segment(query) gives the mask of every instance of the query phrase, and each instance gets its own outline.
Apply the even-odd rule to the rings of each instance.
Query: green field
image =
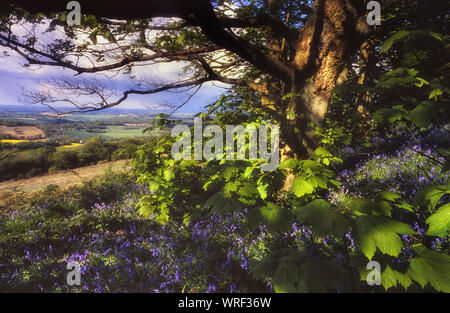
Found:
[[[104,139],[117,139],[135,137],[143,136],[143,128],[139,129],[130,129],[125,126],[107,126],[106,132],[99,133],[83,131],[72,130],[66,131],[64,133],[72,136],[81,138],[81,139],[94,137],[98,136]]]
[[[108,119],[109,119],[115,116],[114,115],[108,114],[85,114],[79,113],[81,114],[72,114],[65,116],[65,119],[76,122],[85,121],[94,121]]]

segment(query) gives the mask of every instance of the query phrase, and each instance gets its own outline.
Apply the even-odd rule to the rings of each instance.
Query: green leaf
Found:
[[[159,189],[160,185],[158,182],[154,181],[150,181],[149,184],[149,190],[154,193],[155,191],[156,193]]]
[[[438,209],[438,211],[429,217],[426,222],[429,226],[427,233],[427,235],[432,236],[437,236],[443,238],[450,234],[450,203],[447,203]]]
[[[276,231],[285,232],[291,229],[293,219],[291,215],[287,209],[278,207],[278,206],[271,202],[266,202],[266,205],[258,209],[254,209],[249,211],[248,217],[249,223],[254,228],[258,227],[261,223],[267,226],[269,231]]]
[[[254,277],[260,279],[264,279],[268,277],[273,270],[273,268],[276,263],[274,255],[268,254],[261,260],[260,261],[256,260],[250,260],[250,274]]]
[[[299,161],[294,159],[289,159],[280,163],[278,167],[280,169],[285,169],[287,168],[292,169],[298,166],[299,165]]]
[[[247,167],[244,172],[244,177],[248,179],[252,177],[257,173],[258,169],[254,167]]]
[[[332,179],[330,180],[329,181],[329,182],[338,188],[341,188],[342,187],[342,183],[336,180]]]
[[[227,197],[221,193],[217,193],[211,197],[204,205],[204,206],[208,208],[211,207],[213,212],[219,213],[220,214],[224,214],[230,212],[232,212],[238,210],[242,207],[242,203],[239,201],[233,198]]]
[[[381,198],[390,201],[394,201],[401,198],[402,197],[398,194],[394,192],[390,191],[382,191],[384,192],[380,192],[380,194],[379,194]]]
[[[303,169],[308,170],[312,172],[319,172],[324,169],[323,168],[317,161],[309,160],[302,160],[301,162]]]
[[[424,288],[428,283],[438,291],[449,293],[450,291],[450,255],[429,250],[422,245],[418,245],[413,247],[418,255],[418,257],[412,259],[408,270],[408,274],[412,279],[420,284]]]
[[[229,197],[231,197],[231,193],[234,192],[236,192],[241,184],[239,181],[234,181],[236,182],[227,182],[224,187],[224,193]]]
[[[222,177],[226,180],[229,181],[234,174],[234,173],[238,171],[238,168],[237,168],[233,166],[227,166],[225,167],[224,167],[221,173]]]
[[[342,276],[342,270],[332,263],[328,261],[320,260],[310,260],[302,264],[301,264],[298,270],[298,281],[304,281],[306,286],[309,292],[318,292],[322,293],[327,292],[327,288],[335,290],[338,288],[338,282]]]
[[[418,192],[415,198],[415,201],[416,205],[423,206],[429,204],[431,209],[432,209],[436,206],[440,199],[444,194],[449,193],[448,188],[447,186],[443,185],[433,185],[424,188]]]
[[[410,204],[404,201],[400,201],[400,202],[394,204],[396,207],[407,210],[411,212],[414,212],[413,208],[415,207]]]
[[[435,113],[436,111],[432,106],[428,105],[420,104],[407,114],[407,118],[410,119],[413,124],[420,128],[428,127],[432,121]]]
[[[267,189],[268,189],[268,185],[266,184],[262,185],[260,185],[257,187],[257,191],[258,191],[261,197],[261,199],[265,200],[268,196]]]
[[[165,169],[164,172],[164,178],[166,181],[170,181],[175,178],[175,173],[172,171],[168,169]]]
[[[272,280],[272,284],[273,288],[276,293],[307,293],[308,291],[304,282],[301,282],[298,287],[294,286],[294,284],[289,284],[281,280],[279,281],[273,278]]]
[[[377,248],[383,253],[396,257],[398,256],[403,244],[400,238],[397,234],[415,234],[415,232],[406,224],[394,220],[385,216],[362,215],[355,218],[355,231],[356,243],[365,256],[370,260],[371,260],[374,255]]]
[[[245,197],[249,198],[253,198],[257,196],[259,193],[257,188],[255,184],[248,182],[244,182],[239,189],[238,192],[239,195]]]
[[[283,262],[278,265],[278,266],[272,278],[275,281],[279,282],[283,282],[284,284],[291,285],[296,281],[298,274],[297,270],[297,266],[295,263],[289,262]]]
[[[85,24],[91,27],[92,28],[96,27],[98,24],[98,23],[97,19],[95,15],[88,15],[85,20]]]
[[[412,283],[411,279],[407,273],[402,273],[392,269],[389,265],[387,265],[385,270],[382,272],[381,277],[381,283],[383,287],[387,290],[390,288],[395,287],[399,284],[403,286],[406,290]]]
[[[315,188],[319,187],[322,188],[326,189],[327,187],[327,180],[324,178],[320,176],[310,176],[307,181]]]
[[[429,85],[429,82],[422,78],[418,77],[416,77],[416,80],[419,82],[415,83],[416,86],[420,88],[421,87],[425,84],[425,85]]]
[[[314,151],[314,155],[317,157],[323,158],[326,157],[332,157],[332,155],[327,149],[323,147],[319,147]]]
[[[373,120],[379,123],[384,124],[391,124],[395,122],[396,121],[401,120],[404,116],[406,112],[406,111],[395,108],[384,108],[376,111],[373,116]]]
[[[295,208],[294,213],[301,224],[304,223],[312,226],[312,232],[315,237],[324,237],[330,235],[340,238],[346,233],[350,224],[350,220],[343,215],[335,212],[331,208],[329,203],[322,199],[317,199],[307,204],[306,206]]]
[[[392,207],[385,201],[377,202],[370,200],[362,198],[351,199],[351,200],[347,202],[347,207],[357,215],[368,215],[366,214],[375,215],[384,215],[391,216]]]
[[[437,88],[433,90],[432,91],[429,96],[429,99],[435,99],[433,100],[437,101],[438,97],[443,95],[443,92],[441,88]]]
[[[401,31],[398,31],[384,42],[382,45],[380,52],[381,53],[387,52],[392,46],[395,42],[404,38],[410,34],[410,31],[403,30],[399,30]]]
[[[311,194],[314,190],[313,186],[310,183],[303,179],[299,177],[297,177],[294,181],[291,188],[290,192],[295,194],[299,198],[306,194]]]

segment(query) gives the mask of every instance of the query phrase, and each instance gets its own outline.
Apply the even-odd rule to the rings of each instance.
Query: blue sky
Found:
[[[24,67],[25,60],[11,52],[11,57],[0,57],[0,104],[24,105],[18,100],[21,93],[21,87],[31,90],[38,88],[40,83],[51,77],[68,76],[73,76],[75,72],[65,69],[55,67],[45,66],[41,67],[33,66],[29,69]],[[129,99],[117,107],[122,108],[150,108],[157,111],[164,111],[161,107],[162,104],[167,103],[174,105],[182,103],[189,95],[184,94],[164,92],[163,93],[145,96],[131,95]],[[224,89],[214,86],[218,84],[209,83],[204,85],[198,93],[184,107],[177,111],[181,113],[196,113],[202,110],[204,106],[218,99],[219,95],[225,91]],[[148,74],[162,79],[173,80],[182,66],[174,63],[169,64],[162,64],[157,67],[153,66],[149,67],[140,67],[138,72]],[[117,91],[129,89],[131,82],[126,75],[121,75],[111,78],[107,78],[101,75],[93,74],[83,74],[82,77],[94,77],[101,80],[104,80],[113,85]],[[0,48],[0,54],[4,50]]]

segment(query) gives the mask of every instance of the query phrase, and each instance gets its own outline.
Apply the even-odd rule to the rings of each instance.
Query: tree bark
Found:
[[[339,0],[332,1],[315,1],[314,14],[303,28],[296,44],[296,51],[293,62],[294,69],[294,78],[291,84],[291,90],[292,96],[286,107],[286,119],[282,124],[285,140],[298,157],[305,157],[319,145],[310,124],[320,127],[324,125],[334,88],[345,80],[352,54],[359,45],[361,31],[364,27],[361,20],[361,9],[351,5],[351,1]]]

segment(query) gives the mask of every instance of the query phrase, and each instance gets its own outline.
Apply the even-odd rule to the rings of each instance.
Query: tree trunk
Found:
[[[373,38],[369,38],[361,44],[360,51],[360,60],[359,75],[358,79],[357,84],[364,86],[367,81],[372,81],[371,73],[373,73],[375,68],[376,57],[375,48],[375,42]],[[368,106],[371,102],[371,94],[367,91],[361,91],[357,98],[357,109],[366,123],[369,123],[369,119]]]
[[[326,117],[334,88],[345,80],[349,63],[355,48],[359,46],[358,34],[363,26],[361,20],[360,8],[355,8],[350,5],[350,1],[340,0],[332,0],[330,1],[315,1],[314,14],[303,28],[296,45],[296,52],[293,60],[294,70],[294,78],[291,84],[291,93],[296,96],[291,97],[286,107],[286,119],[282,124],[285,140],[298,157],[305,157],[319,145],[310,124],[323,127]]]

